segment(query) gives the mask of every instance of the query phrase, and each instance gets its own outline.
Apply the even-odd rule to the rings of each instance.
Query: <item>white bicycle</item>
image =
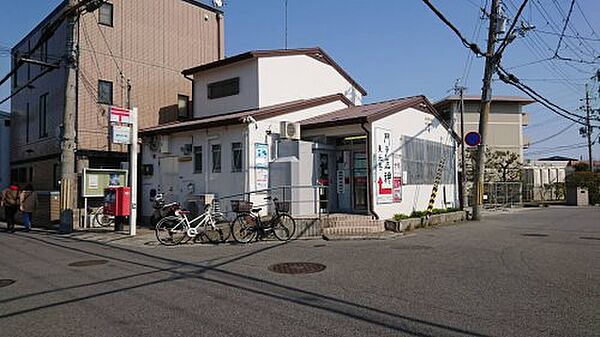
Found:
[[[156,239],[163,245],[172,246],[179,244],[187,237],[196,240],[201,237],[205,237],[210,243],[219,243],[226,242],[230,234],[229,226],[230,224],[222,212],[213,212],[212,205],[208,204],[205,207],[204,212],[194,219],[189,220],[187,215],[191,212],[184,210],[177,210],[174,216],[169,216],[162,219],[158,222],[155,228]]]

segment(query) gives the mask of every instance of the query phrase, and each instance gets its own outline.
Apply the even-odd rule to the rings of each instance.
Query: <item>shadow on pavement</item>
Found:
[[[22,299],[79,288],[88,287],[110,282],[163,273],[169,273],[173,276],[153,281],[125,287],[47,304],[0,315],[0,320],[36,311],[126,291],[183,279],[200,279],[217,285],[249,292],[253,294],[288,302],[307,307],[317,309],[367,323],[415,336],[436,336],[440,333],[453,333],[468,336],[488,336],[479,333],[463,329],[400,314],[310,291],[294,287],[282,285],[271,281],[222,269],[221,267],[251,256],[274,250],[289,243],[284,242],[235,256],[211,266],[187,262],[136,251],[132,249],[110,245],[105,243],[86,241],[71,237],[72,241],[104,246],[108,246],[112,249],[171,265],[169,268],[159,268],[150,264],[111,256],[107,254],[94,252],[50,241],[43,237],[51,234],[42,235],[30,233],[26,236],[19,235],[15,236],[20,239],[39,242],[51,246],[127,264],[154,269],[150,271],[91,283],[82,284],[13,297],[0,301],[4,305]],[[195,269],[192,271],[181,271],[177,269],[188,267]],[[215,276],[205,275],[209,272]],[[205,264],[213,261],[207,260]]]

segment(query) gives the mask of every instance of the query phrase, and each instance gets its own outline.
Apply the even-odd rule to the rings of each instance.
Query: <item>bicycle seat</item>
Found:
[[[182,214],[190,214],[190,211],[186,210],[179,210],[179,213]]]
[[[253,208],[251,211],[251,212],[256,213],[260,212],[262,209],[263,208]]]

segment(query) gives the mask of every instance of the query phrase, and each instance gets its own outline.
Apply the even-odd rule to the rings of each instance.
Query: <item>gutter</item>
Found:
[[[372,164],[371,135],[370,131],[365,126],[366,122],[362,122],[361,127],[365,132],[367,137],[366,141],[367,145],[367,158],[368,180],[367,198],[368,200],[367,209],[368,213],[372,215],[376,220],[380,219],[379,215],[374,211],[373,198],[373,185]]]

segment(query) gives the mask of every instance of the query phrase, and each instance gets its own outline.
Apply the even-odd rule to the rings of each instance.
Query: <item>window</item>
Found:
[[[100,80],[98,82],[98,103],[103,104],[112,105],[113,103],[113,86],[112,82]]]
[[[29,135],[30,125],[30,106],[28,102],[26,105],[26,143],[28,143],[30,138],[29,139],[30,133]]]
[[[10,128],[10,121],[11,120],[8,119],[4,120],[4,126],[8,128],[9,126]]]
[[[190,117],[189,110],[189,97],[184,95],[178,95],[178,118],[181,119],[186,119]]]
[[[208,84],[207,91],[208,99],[215,99],[239,94],[240,90],[239,85],[239,77],[226,80],[212,83]]]
[[[221,145],[219,144],[214,144],[216,145],[212,145],[211,149],[212,153],[212,171],[213,173],[217,173],[221,172]]]
[[[112,27],[113,25],[113,4],[109,3],[103,3],[99,9],[99,16],[98,21],[100,24]]]
[[[412,185],[431,184],[435,179],[439,162],[443,155],[446,154],[446,163],[454,163],[454,152],[451,146],[445,145],[441,143],[426,140],[413,137],[405,137],[402,150],[402,170],[407,172],[407,185]],[[452,184],[455,174],[454,169],[454,165],[444,165],[444,169],[441,182],[441,184]]]
[[[243,161],[243,152],[242,143],[236,142],[232,144],[232,172],[240,172],[242,171]]]
[[[203,165],[203,163],[202,146],[195,146],[194,149],[194,173],[202,173]]]
[[[48,93],[47,93],[39,97],[38,116],[38,124],[39,138],[43,138],[48,136],[47,129],[47,106],[48,102],[47,101]]]

